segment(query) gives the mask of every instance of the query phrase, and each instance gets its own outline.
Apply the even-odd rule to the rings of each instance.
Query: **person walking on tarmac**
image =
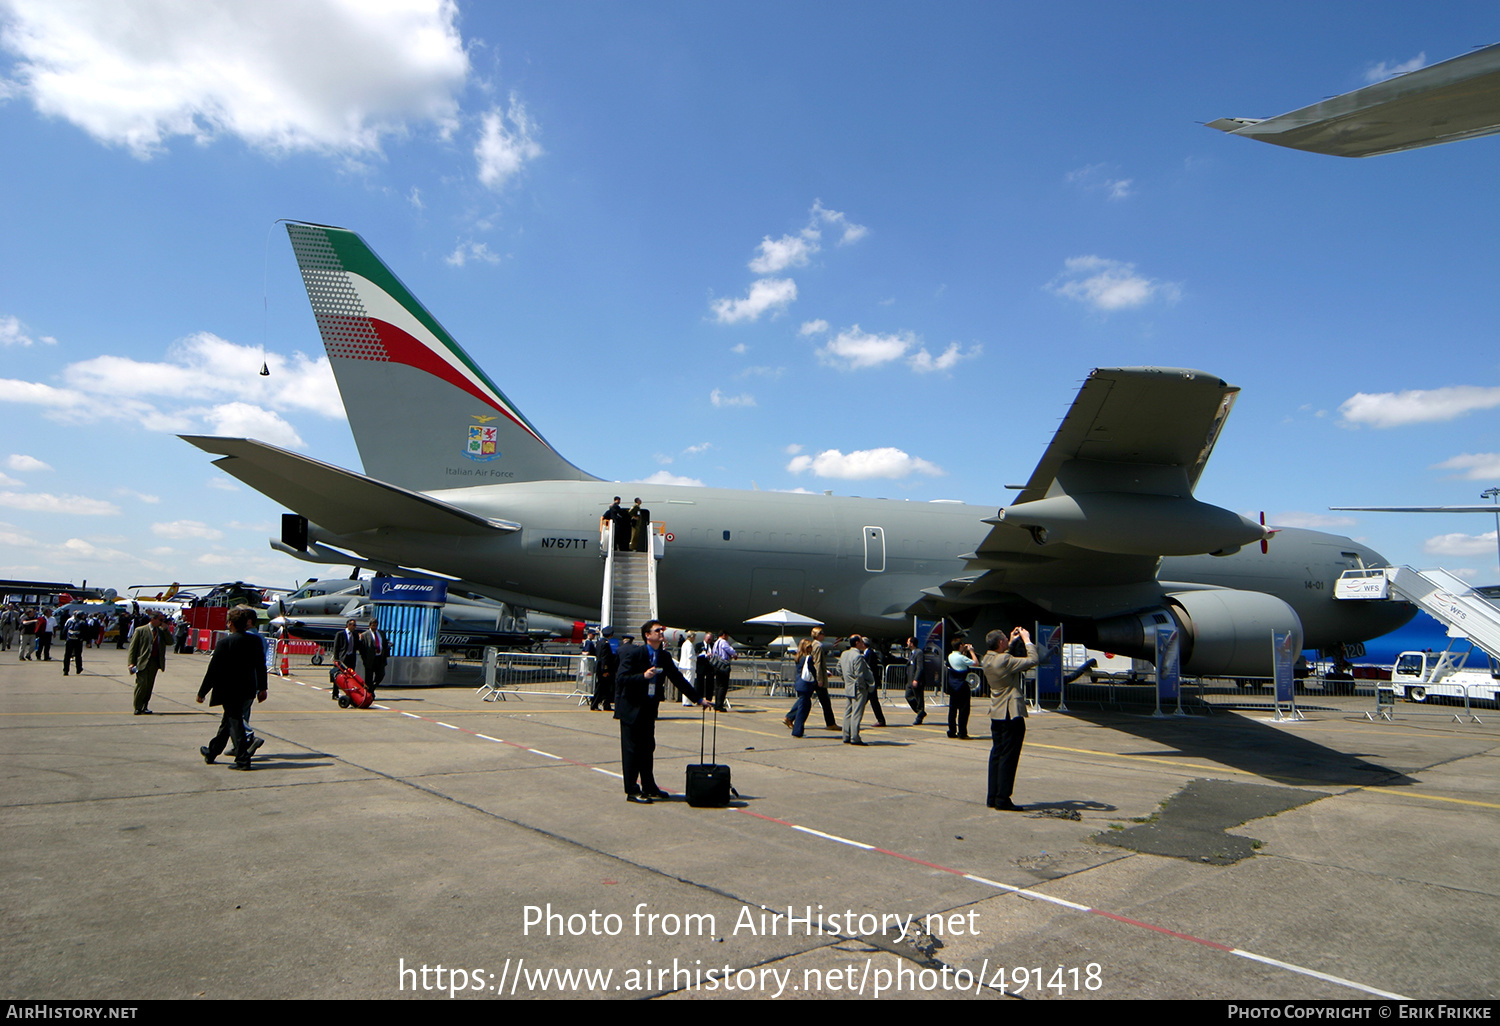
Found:
[[[231,633],[222,639],[215,648],[196,699],[200,705],[211,692],[211,705],[222,706],[223,714],[218,733],[200,752],[206,763],[212,764],[228,744],[235,759],[233,769],[251,770],[251,758],[261,739],[249,742],[246,722],[255,701],[264,701],[268,696],[264,649],[259,638],[245,632],[255,621],[255,612],[247,606],[237,606],[229,611],[228,623]]]

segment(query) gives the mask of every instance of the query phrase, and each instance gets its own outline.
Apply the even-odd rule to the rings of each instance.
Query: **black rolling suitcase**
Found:
[[[686,768],[686,796],[688,804],[695,807],[727,807],[734,792],[731,783],[731,772],[729,766],[712,762],[702,762],[707,710],[705,710],[700,729],[700,764],[689,764]],[[716,758],[716,743],[717,709],[714,718],[714,736],[712,758]]]

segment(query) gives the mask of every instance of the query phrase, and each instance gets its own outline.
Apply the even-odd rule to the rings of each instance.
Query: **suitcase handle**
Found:
[[[702,708],[700,718],[700,764],[704,762],[704,737],[706,733],[708,708]],[[714,726],[712,752],[712,761],[717,762],[716,745],[717,721],[717,708],[715,705],[713,722]]]

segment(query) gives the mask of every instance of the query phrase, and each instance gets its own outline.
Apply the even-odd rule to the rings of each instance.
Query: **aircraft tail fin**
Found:
[[[286,227],[367,475],[409,490],[423,491],[480,484],[546,480],[596,480],[559,455],[449,334],[356,233],[340,228],[291,221]]]

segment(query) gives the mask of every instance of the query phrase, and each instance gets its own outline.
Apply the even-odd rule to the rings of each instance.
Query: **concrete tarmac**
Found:
[[[376,710],[339,710],[318,675],[274,681],[251,723],[265,742],[250,773],[205,764],[197,750],[217,730],[218,710],[193,703],[207,657],[171,656],[147,716],[133,716],[123,652],[89,650],[82,677],[0,655],[0,770],[4,770],[0,976],[11,999],[657,997],[1084,999],[1102,997],[1261,999],[1492,998],[1500,994],[1500,758],[1500,713],[1475,726],[1400,706],[1396,722],[1366,722],[1364,700],[1331,700],[1302,723],[1279,726],[1257,711],[1168,720],[1087,711],[1030,718],[1012,814],[984,808],[988,726],[977,703],[974,741],[948,740],[938,706],[920,728],[898,699],[887,703],[887,729],[866,715],[862,749],[819,727],[796,741],[781,723],[791,699],[742,699],[718,721],[718,761],[730,764],[739,797],[729,809],[693,809],[680,799],[685,764],[698,761],[700,720],[694,711],[666,705],[658,728],[657,779],[679,797],[645,807],[622,800],[617,722],[562,698],[533,696],[486,704],[468,689],[384,690]]]

